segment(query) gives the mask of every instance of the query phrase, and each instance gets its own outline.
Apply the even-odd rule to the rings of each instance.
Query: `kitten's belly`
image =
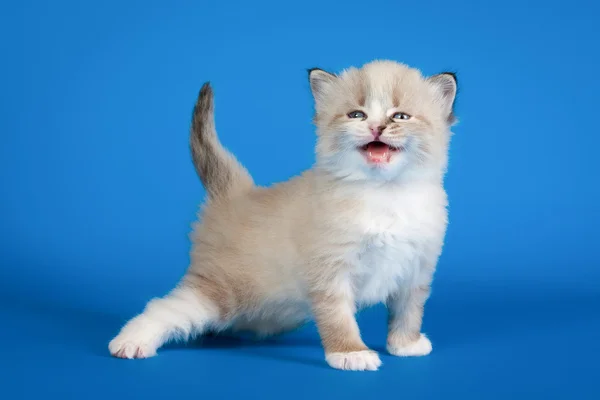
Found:
[[[268,336],[292,330],[300,326],[310,319],[311,314],[310,305],[307,299],[295,299],[265,299],[265,302],[259,307],[251,312],[247,312],[239,316],[233,324],[233,328],[237,330],[248,331],[252,331],[260,335]]]

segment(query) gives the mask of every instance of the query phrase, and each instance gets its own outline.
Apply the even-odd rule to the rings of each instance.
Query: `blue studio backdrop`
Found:
[[[59,398],[179,398],[185,395],[216,398],[411,398],[417,399],[600,398],[595,365],[600,355],[600,274],[598,253],[600,142],[598,123],[600,6],[592,1],[433,1],[411,2],[387,1],[112,1],[21,0],[0,4],[0,103],[0,397],[10,399],[55,396]],[[315,137],[306,68],[317,67],[336,71],[377,58],[400,60],[429,74],[450,70],[458,71],[460,90],[446,185],[450,201],[450,226],[423,323],[435,349],[429,357],[402,359],[383,354],[383,367],[376,373],[341,372],[327,368],[314,326],[262,343],[231,337],[170,346],[150,360],[111,359],[106,346],[122,325],[153,297],[163,295],[174,286],[188,265],[188,234],[204,192],[189,158],[188,133],[192,107],[201,84],[210,79],[215,91],[217,128],[221,139],[263,185],[284,180],[312,166]],[[366,343],[382,352],[385,346],[386,316],[382,306],[361,314],[359,320]]]

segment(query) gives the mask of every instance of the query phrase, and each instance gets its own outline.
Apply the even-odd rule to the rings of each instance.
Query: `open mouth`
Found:
[[[368,163],[378,164],[383,163],[389,163],[390,160],[393,154],[400,152],[403,149],[400,147],[395,147],[387,144],[380,141],[373,141],[359,147],[360,152],[364,155]]]

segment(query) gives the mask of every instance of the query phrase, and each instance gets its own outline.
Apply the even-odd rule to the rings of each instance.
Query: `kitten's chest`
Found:
[[[391,293],[396,291],[405,285],[410,286],[418,277],[423,252],[441,242],[445,229],[446,220],[445,203],[443,196],[437,199],[431,197],[433,193],[423,192],[366,195],[357,212],[353,232],[357,245],[355,252],[352,256],[355,262],[353,268],[354,286],[357,291],[357,298],[360,302],[371,303],[382,301]]]

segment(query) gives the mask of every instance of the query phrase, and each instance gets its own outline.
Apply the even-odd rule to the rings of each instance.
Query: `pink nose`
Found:
[[[370,127],[370,130],[372,134],[376,139],[380,137],[385,127],[386,126],[379,126],[375,127]]]

